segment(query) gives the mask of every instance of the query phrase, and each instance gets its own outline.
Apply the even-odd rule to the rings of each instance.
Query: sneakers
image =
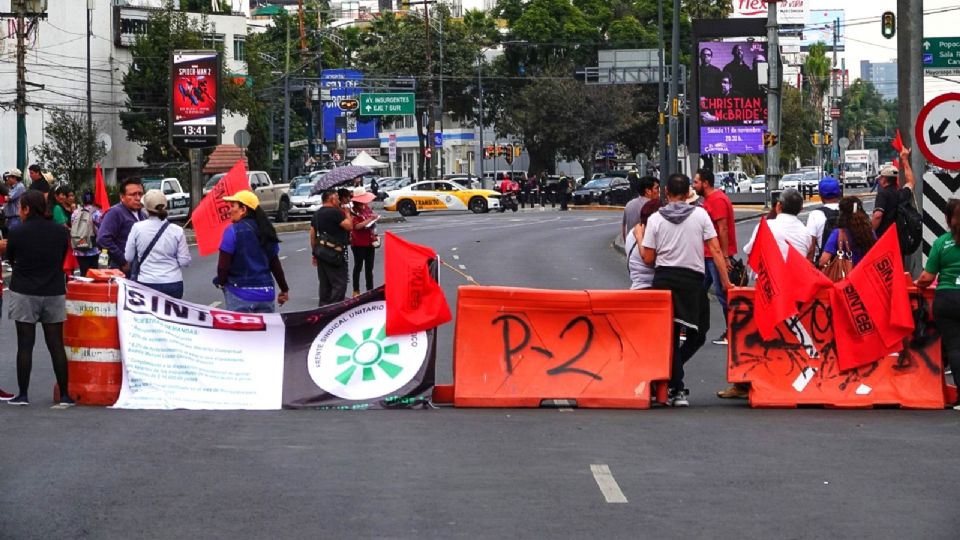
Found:
[[[749,389],[737,384],[735,384],[725,390],[716,392],[717,397],[723,399],[748,399],[749,395]]]
[[[59,403],[51,407],[53,409],[67,409],[72,407],[76,405],[75,401],[68,396],[64,395],[65,396],[61,396]]]
[[[689,407],[689,393],[688,389],[676,390],[671,389],[668,394],[666,405],[672,407]]]
[[[19,394],[6,402],[8,405],[21,406],[25,406],[29,405],[29,401],[27,395]]]
[[[0,401],[8,401],[15,397],[15,395],[11,393],[4,391],[0,388]]]
[[[725,331],[721,336],[716,339],[715,339],[711,342],[716,345],[728,345],[727,333]]]

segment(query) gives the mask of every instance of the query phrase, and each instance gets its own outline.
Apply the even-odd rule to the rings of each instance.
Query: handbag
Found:
[[[145,260],[148,256],[163,233],[170,223],[169,221],[165,221],[147,247],[143,255],[139,257],[135,257],[130,266],[130,279],[134,281],[138,280],[140,268]]]
[[[345,263],[344,250],[344,246],[332,238],[328,233],[321,231],[317,235],[312,252],[313,256],[320,262],[333,266],[340,266]]]
[[[749,281],[749,275],[743,262],[734,256],[729,259],[728,270],[728,275],[731,285],[739,287],[745,287]]]
[[[380,237],[378,234],[374,234],[373,236],[372,247],[377,248],[381,247],[381,242]]]
[[[835,256],[824,266],[823,271],[826,276],[832,281],[836,283],[844,280],[853,269],[852,256],[846,237],[845,231],[841,229],[839,233],[837,252]]]

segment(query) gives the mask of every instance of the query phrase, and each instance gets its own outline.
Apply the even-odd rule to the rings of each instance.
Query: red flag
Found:
[[[230,203],[223,201],[223,197],[231,195],[239,191],[250,189],[249,182],[243,160],[238,160],[230,170],[201,201],[194,210],[191,216],[197,242],[199,254],[204,256],[217,252],[225,229],[230,225],[229,211]]]
[[[63,272],[68,275],[72,275],[74,271],[79,268],[79,264],[73,252],[72,246],[68,243],[65,255],[64,260],[62,267]]]
[[[452,316],[443,291],[432,275],[428,265],[429,261],[436,259],[436,252],[428,247],[408,242],[388,231],[385,236],[386,335],[390,336],[414,333],[432,328],[451,320]]]
[[[838,364],[842,371],[869,364],[902,349],[902,341],[913,332],[914,325],[896,228],[892,226],[862,259],[845,280],[835,285],[833,306],[835,339],[837,344]]]
[[[754,302],[754,318],[762,338],[770,340],[776,337],[774,330],[778,324],[797,313],[796,303],[790,291],[793,283],[778,245],[767,223],[766,219],[762,219],[748,260],[750,267],[757,273]]]
[[[810,302],[818,293],[822,289],[834,286],[833,282],[796,249],[792,245],[788,245],[788,253],[786,261],[786,267],[793,278],[790,293],[797,303],[804,304]]]
[[[896,129],[896,133],[894,138],[891,143],[892,147],[897,153],[901,152],[903,145],[901,135],[899,129]]]
[[[104,213],[111,207],[107,193],[101,167],[99,163],[97,163],[96,168],[95,180],[94,201],[95,204],[100,207],[101,211]]]

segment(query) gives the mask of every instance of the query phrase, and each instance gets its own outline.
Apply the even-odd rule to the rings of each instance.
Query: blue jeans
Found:
[[[183,281],[178,282],[168,283],[142,283],[140,284],[177,299],[183,299]]]
[[[275,305],[275,301],[264,302],[248,301],[240,298],[226,288],[223,291],[225,299],[225,308],[230,311],[246,313],[272,313],[276,311]]]
[[[723,287],[718,268],[712,257],[707,257],[705,260],[705,269],[704,290],[709,290],[710,286],[713,285],[715,294],[720,304],[724,322],[724,333],[726,333],[728,308],[727,294]]]

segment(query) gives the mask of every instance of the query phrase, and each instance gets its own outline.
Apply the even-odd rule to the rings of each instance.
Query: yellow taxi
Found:
[[[492,190],[478,189],[466,189],[452,182],[439,180],[417,182],[397,190],[389,191],[384,202],[385,210],[398,212],[404,216],[413,216],[422,211],[451,210],[469,210],[475,213],[482,213],[500,209],[500,193]]]

